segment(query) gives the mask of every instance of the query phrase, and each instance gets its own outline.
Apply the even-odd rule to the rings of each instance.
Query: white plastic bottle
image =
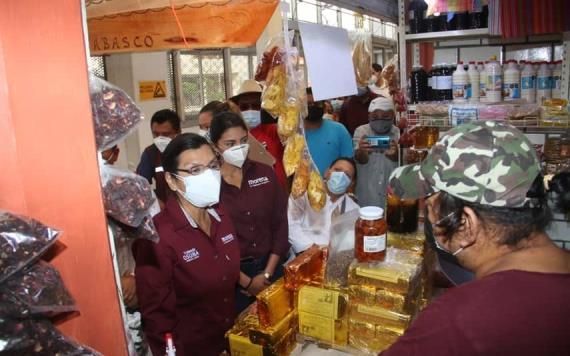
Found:
[[[521,97],[529,103],[536,103],[536,85],[537,87],[536,78],[536,71],[534,70],[532,62],[526,62],[526,63],[521,74]]]
[[[551,84],[552,92],[552,98],[558,99],[561,98],[561,91],[562,65],[562,61],[557,61],[553,64],[555,64],[554,68],[552,72],[552,80]]]
[[[537,73],[537,101],[540,105],[544,99],[550,99],[552,93],[551,84],[551,79],[552,73],[550,70],[547,62],[541,62],[539,69]]]
[[[478,67],[480,80],[479,91],[480,102],[486,102],[486,81],[487,77],[486,73],[485,64],[482,62],[478,62]]]
[[[486,94],[487,102],[492,103],[501,102],[502,98],[502,68],[500,63],[496,60],[496,56],[492,55],[489,62],[486,66],[486,74],[487,78],[486,85]]]
[[[457,63],[457,67],[452,76],[453,90],[453,100],[456,102],[464,102],[469,98],[469,94],[471,91],[471,86],[469,78],[467,71],[465,71],[463,62],[461,61]]]
[[[506,70],[504,71],[503,90],[503,94],[504,100],[516,100],[521,98],[520,85],[520,74],[516,60],[508,60],[506,63]]]
[[[535,61],[536,62],[532,62],[533,70],[536,72],[538,72],[541,62]]]
[[[468,95],[469,99],[474,102],[478,102],[480,93],[480,75],[478,70],[474,61],[469,61],[469,67],[467,72],[469,77],[471,91]]]

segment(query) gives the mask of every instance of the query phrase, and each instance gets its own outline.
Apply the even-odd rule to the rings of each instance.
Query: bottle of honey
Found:
[[[357,221],[355,227],[355,257],[360,262],[364,262],[383,261],[386,255],[387,237],[387,225],[383,217],[384,212],[382,208],[370,206],[371,207],[364,207],[359,210],[360,217]]]

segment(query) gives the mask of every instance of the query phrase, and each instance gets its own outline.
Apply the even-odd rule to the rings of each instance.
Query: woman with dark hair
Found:
[[[570,172],[543,179],[540,165],[532,145],[524,135],[514,127],[504,123],[486,121],[466,124],[454,128],[441,137],[422,163],[398,168],[392,175],[390,184],[395,194],[404,198],[426,197],[426,236],[438,251],[440,257],[452,261],[475,273],[475,280],[451,289],[426,307],[403,336],[381,355],[519,355],[570,355],[570,349],[570,254],[554,244],[545,231],[552,217],[546,198],[552,195],[557,207],[568,212],[570,180]]]
[[[231,219],[217,206],[220,194],[221,174],[221,162],[205,138],[195,134],[181,134],[171,141],[164,152],[163,161],[166,182],[172,193],[164,210],[153,219],[161,240],[156,244],[146,240],[138,240],[133,249],[136,265],[135,273],[138,297],[143,320],[144,330],[154,355],[164,354],[165,346],[164,336],[167,332],[172,334],[178,355],[219,355],[225,348],[225,332],[232,326],[235,317],[234,296],[235,286],[239,279],[239,246]]]
[[[221,202],[228,211],[236,228],[241,254],[241,273],[236,293],[236,306],[238,313],[254,301],[257,294],[282,275],[282,261],[289,252],[286,198],[274,172],[270,166],[247,159],[249,147],[247,126],[240,116],[230,111],[215,115],[210,128],[210,138],[217,151],[223,156],[222,175]]]

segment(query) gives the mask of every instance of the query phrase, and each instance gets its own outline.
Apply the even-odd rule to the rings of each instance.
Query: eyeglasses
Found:
[[[444,222],[452,217],[456,214],[456,212],[452,212],[450,213],[444,217],[440,219],[433,224],[433,226],[440,227],[443,223]]]
[[[197,165],[192,167],[188,169],[177,169],[177,171],[182,172],[184,172],[193,176],[196,176],[201,174],[208,169],[215,170],[220,170],[221,168],[221,161],[219,157],[214,158],[209,164],[205,166],[203,165]]]
[[[261,108],[261,104],[258,102],[254,103],[241,103],[238,105],[241,112],[242,111],[254,110],[259,111]]]

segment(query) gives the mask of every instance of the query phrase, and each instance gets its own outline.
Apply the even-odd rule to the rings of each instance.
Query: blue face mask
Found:
[[[242,117],[243,115],[244,120],[250,129],[254,128],[260,125],[261,121],[261,115],[260,111],[254,110],[248,110],[242,112]]]
[[[351,183],[350,177],[343,172],[334,171],[336,172],[332,172],[328,180],[327,181],[327,185],[329,192],[333,194],[338,195],[344,194],[347,190]]]

